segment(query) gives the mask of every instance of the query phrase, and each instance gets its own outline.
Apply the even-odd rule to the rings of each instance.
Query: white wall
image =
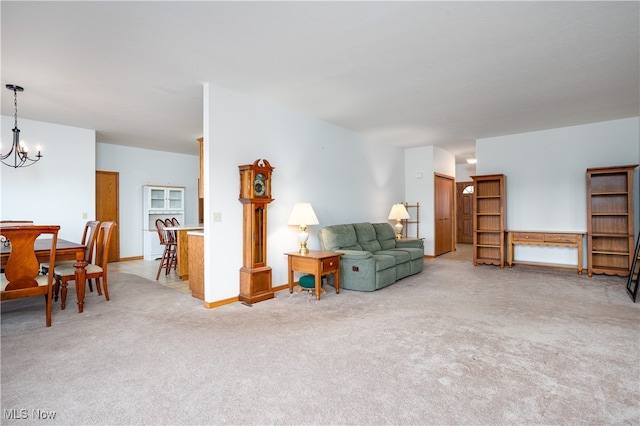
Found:
[[[332,224],[366,221],[386,222],[391,205],[404,199],[404,152],[398,148],[376,144],[355,133],[264,101],[253,99],[218,86],[204,85],[204,107],[205,161],[208,165],[205,180],[206,205],[205,244],[205,300],[210,302],[236,297],[239,292],[239,271],[242,265],[242,206],[239,200],[239,165],[250,164],[259,158],[267,159],[275,169],[272,178],[272,192],[274,200],[268,207],[268,264],[273,270],[273,286],[287,283],[287,262],[283,253],[297,249],[297,228],[287,225],[287,219],[295,202],[306,201],[312,205],[321,224],[309,227],[310,238],[308,243],[309,249],[320,249],[317,234],[322,227]],[[210,221],[213,211],[223,214],[221,223]]]
[[[478,175],[501,173],[506,175],[507,208],[507,229],[514,230],[557,231],[573,231],[586,232],[586,168],[635,164],[640,156],[639,129],[640,120],[636,117],[625,119],[477,140],[476,151],[478,162],[476,166]],[[576,265],[576,249],[516,246],[515,260],[570,265]],[[635,226],[638,231],[638,187],[638,168],[634,175],[635,183]],[[583,264],[586,268],[586,249]]]
[[[456,164],[456,182],[471,182],[472,180],[471,176],[476,175],[476,165],[474,164],[462,163],[464,164]]]
[[[97,143],[97,149],[96,170],[115,172],[119,172],[119,208],[120,258],[126,258],[143,256],[143,232],[149,232],[143,230],[143,185],[176,186],[185,186],[185,220],[183,225],[197,224],[197,182],[199,175],[199,160],[198,156],[173,153],[101,143]],[[194,139],[194,145],[199,143]]]
[[[456,178],[455,155],[434,146],[407,148],[404,153],[405,163],[405,187],[406,201],[411,204],[420,203],[420,237],[424,239],[425,255],[435,255],[435,242],[434,235],[435,231],[434,206],[435,172],[436,173]],[[413,232],[411,226],[409,231]]]
[[[43,158],[35,164],[29,167],[16,169],[0,164],[0,218],[7,220],[31,220],[40,224],[57,224],[61,226],[59,238],[80,242],[86,221],[95,218],[95,131],[91,130],[23,119],[18,118],[18,126],[21,131],[21,138],[32,151],[37,145],[41,146]],[[2,153],[8,153],[12,140],[13,117],[2,116]],[[82,217],[86,212],[87,218]]]

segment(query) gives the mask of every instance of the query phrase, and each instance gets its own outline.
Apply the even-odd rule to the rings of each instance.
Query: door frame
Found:
[[[455,192],[456,184],[455,177],[438,173],[434,173],[434,255],[437,256],[438,238],[439,238],[435,221],[436,219],[436,200],[438,196],[437,189],[437,179],[439,178],[451,181],[451,188],[449,208],[451,228],[451,251],[456,251],[456,240],[455,242],[456,234],[456,207]],[[447,253],[445,252],[441,254]]]
[[[460,182],[456,181],[456,218],[456,243],[467,243],[460,240],[460,236],[457,230],[462,228],[462,215],[458,215],[458,208],[461,204],[461,199],[464,195],[460,189],[465,190],[463,189],[469,186],[474,186],[474,181],[462,181]],[[473,228],[471,232],[469,245],[473,243]],[[471,207],[471,220],[473,220],[473,207]],[[473,197],[473,194],[470,195]]]
[[[116,223],[116,227],[115,231],[112,235],[110,245],[110,249],[109,262],[120,261],[120,232],[119,209],[119,172],[96,170],[96,220],[102,220],[98,216],[99,212],[97,206],[98,200],[104,198],[104,194],[98,194],[97,188],[98,180],[98,175],[107,175],[115,177],[115,200],[112,201],[115,202],[116,217],[114,220]]]

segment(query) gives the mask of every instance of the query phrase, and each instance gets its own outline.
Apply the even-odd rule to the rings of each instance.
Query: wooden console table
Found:
[[[316,299],[320,300],[321,276],[334,272],[334,283],[337,294],[340,290],[340,258],[343,254],[326,251],[319,251],[311,250],[306,254],[301,254],[298,252],[285,253],[288,257],[288,281],[290,294],[293,292],[294,282],[294,271],[313,274],[315,279],[315,285]]]
[[[507,265],[512,268],[514,256],[514,245],[535,245],[544,246],[567,247],[578,248],[577,262],[578,274],[582,276],[583,246],[583,239],[584,233],[579,233],[527,231],[507,231]]]

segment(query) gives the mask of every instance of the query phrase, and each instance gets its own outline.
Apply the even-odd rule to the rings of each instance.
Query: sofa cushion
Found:
[[[342,253],[343,254],[342,259],[349,259],[360,260],[370,258],[372,257],[372,253],[367,251],[359,250],[348,250],[340,249],[335,251],[338,253]]]
[[[358,243],[362,248],[364,250],[369,251],[373,253],[381,250],[381,246],[376,237],[376,233],[374,228],[371,223],[357,223],[353,225],[356,235]]]
[[[349,250],[362,250],[362,247],[358,243],[355,230],[351,224],[344,224],[342,225],[331,225],[320,230],[319,234],[319,238],[324,249],[330,251],[335,251],[340,249]]]
[[[375,253],[376,254],[383,254],[393,256],[396,260],[396,264],[407,263],[411,260],[411,256],[409,252],[404,250],[395,249],[392,249],[388,250],[381,250]]]
[[[407,252],[410,256],[411,261],[412,260],[421,259],[424,257],[424,250],[421,248],[404,247],[400,248],[397,248],[392,250],[399,251],[403,251]]]
[[[372,225],[376,234],[376,238],[380,245],[382,250],[392,249],[396,247],[396,237],[394,228],[388,223],[376,223]]]
[[[396,280],[399,280],[408,276],[411,275],[411,264],[410,262],[406,262],[401,264],[396,265]]]
[[[373,257],[375,260],[375,268],[376,272],[384,270],[390,268],[394,268],[396,265],[396,259],[393,255],[377,254],[373,253]]]
[[[396,267],[392,267],[394,268],[390,268],[377,272],[376,271],[375,284],[375,290],[383,288],[392,284],[396,281]]]
[[[411,268],[411,274],[416,274],[422,271],[424,267],[424,258],[420,258],[420,259],[413,260],[410,262]]]

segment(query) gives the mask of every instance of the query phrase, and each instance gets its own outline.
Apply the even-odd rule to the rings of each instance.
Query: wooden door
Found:
[[[435,174],[435,246],[435,254],[436,256],[455,250],[454,235],[454,205],[455,201],[454,194],[454,178],[447,176]]]
[[[112,235],[110,242],[108,261],[110,262],[119,261],[119,248],[120,244],[119,235],[119,172],[96,171],[96,220],[101,221],[112,221],[116,222],[116,226],[115,231]]]
[[[474,190],[473,182],[457,182],[456,185],[456,234],[458,243],[464,243],[473,244],[473,188]]]

